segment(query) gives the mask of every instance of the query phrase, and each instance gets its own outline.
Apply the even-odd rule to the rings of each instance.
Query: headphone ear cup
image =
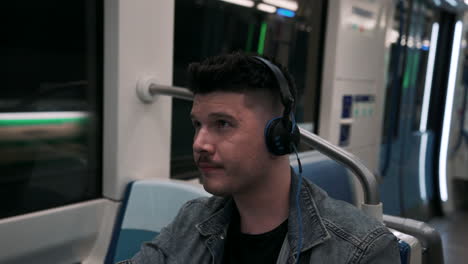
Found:
[[[265,137],[267,148],[272,154],[277,155],[285,155],[293,152],[293,147],[292,149],[291,143],[295,143],[299,141],[295,140],[296,137],[296,130],[298,131],[297,127],[295,127],[292,134],[288,130],[283,124],[281,116],[276,118],[269,121],[265,128]]]

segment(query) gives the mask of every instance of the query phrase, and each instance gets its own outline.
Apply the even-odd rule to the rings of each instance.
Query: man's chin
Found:
[[[226,192],[216,190],[212,190],[204,188],[206,189],[204,190],[211,194],[215,196],[222,197],[227,197],[231,196],[231,194]]]
[[[231,193],[226,187],[221,184],[216,184],[212,182],[211,182],[204,177],[203,178],[203,186],[205,190],[206,191],[211,194],[216,196],[225,197],[230,196],[231,194]]]

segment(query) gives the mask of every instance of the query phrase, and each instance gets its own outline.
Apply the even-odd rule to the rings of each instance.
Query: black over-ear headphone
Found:
[[[281,100],[284,107],[283,115],[270,120],[267,124],[264,131],[266,144],[267,147],[270,152],[275,155],[283,155],[292,153],[298,145],[300,140],[300,133],[294,118],[294,109],[295,105],[294,98],[291,93],[291,90],[285,77],[279,68],[269,61],[261,57],[255,56],[253,57],[269,68],[275,77],[279,87]]]

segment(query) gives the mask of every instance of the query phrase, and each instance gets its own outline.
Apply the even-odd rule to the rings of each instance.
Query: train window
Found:
[[[101,195],[101,127],[102,87],[102,30],[103,22],[102,1],[64,1],[54,0],[30,1],[7,1],[2,6],[0,51],[2,59],[2,86],[0,96],[0,218],[22,214],[55,207],[95,198]]]
[[[427,79],[426,74],[431,62],[428,57],[430,47],[434,48],[437,43],[430,43],[438,40],[433,38],[434,27],[437,16],[424,2],[415,2],[411,5],[407,2],[403,2],[406,4],[396,8],[393,24],[393,28],[389,37],[390,43],[390,58],[388,66],[388,74],[383,135],[382,141],[387,144],[392,144],[392,139],[400,137],[399,132],[401,132],[399,120],[411,118],[411,127],[412,131],[420,129],[423,106],[424,94],[427,90],[427,82],[431,82],[432,79]]]
[[[317,128],[319,95],[321,78],[321,63],[323,51],[323,41],[325,14],[325,1],[270,1],[278,5],[261,3],[249,0],[238,1],[222,0],[176,0],[175,5],[174,64],[173,84],[177,86],[187,86],[186,68],[190,62],[202,60],[206,57],[234,51],[254,52],[276,58],[279,62],[288,67],[295,80],[299,93],[299,99],[296,119],[303,128],[316,132]],[[198,176],[193,160],[191,147],[193,134],[189,117],[191,103],[174,98],[173,105],[171,156],[171,178],[192,178]]]

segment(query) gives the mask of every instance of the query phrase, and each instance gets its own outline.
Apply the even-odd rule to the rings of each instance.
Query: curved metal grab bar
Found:
[[[359,159],[359,158],[341,148],[336,146],[315,134],[312,133],[304,129],[299,127],[301,138],[301,142],[315,149],[348,168],[357,176],[363,188],[364,196],[364,203],[371,205],[377,205],[380,203],[380,199],[378,189],[378,184],[375,176]]]
[[[376,177],[356,156],[340,148],[312,133],[300,127],[301,141],[307,145],[314,148],[320,152],[350,169],[358,178],[363,188],[364,194],[364,201],[365,205],[374,206],[381,206]],[[141,100],[145,102],[151,102],[156,95],[165,95],[187,100],[193,100],[193,94],[188,90],[186,88],[160,85],[152,81],[144,81],[137,84],[147,87],[138,87],[137,92]],[[144,100],[140,94],[143,90],[145,93],[145,98]],[[148,99],[148,95],[152,96],[151,100]]]
[[[193,93],[188,90],[188,89],[180,87],[169,86],[165,86],[153,84],[149,87],[150,94],[155,95],[164,95],[171,96],[175,98],[187,100],[192,101],[193,99]]]

